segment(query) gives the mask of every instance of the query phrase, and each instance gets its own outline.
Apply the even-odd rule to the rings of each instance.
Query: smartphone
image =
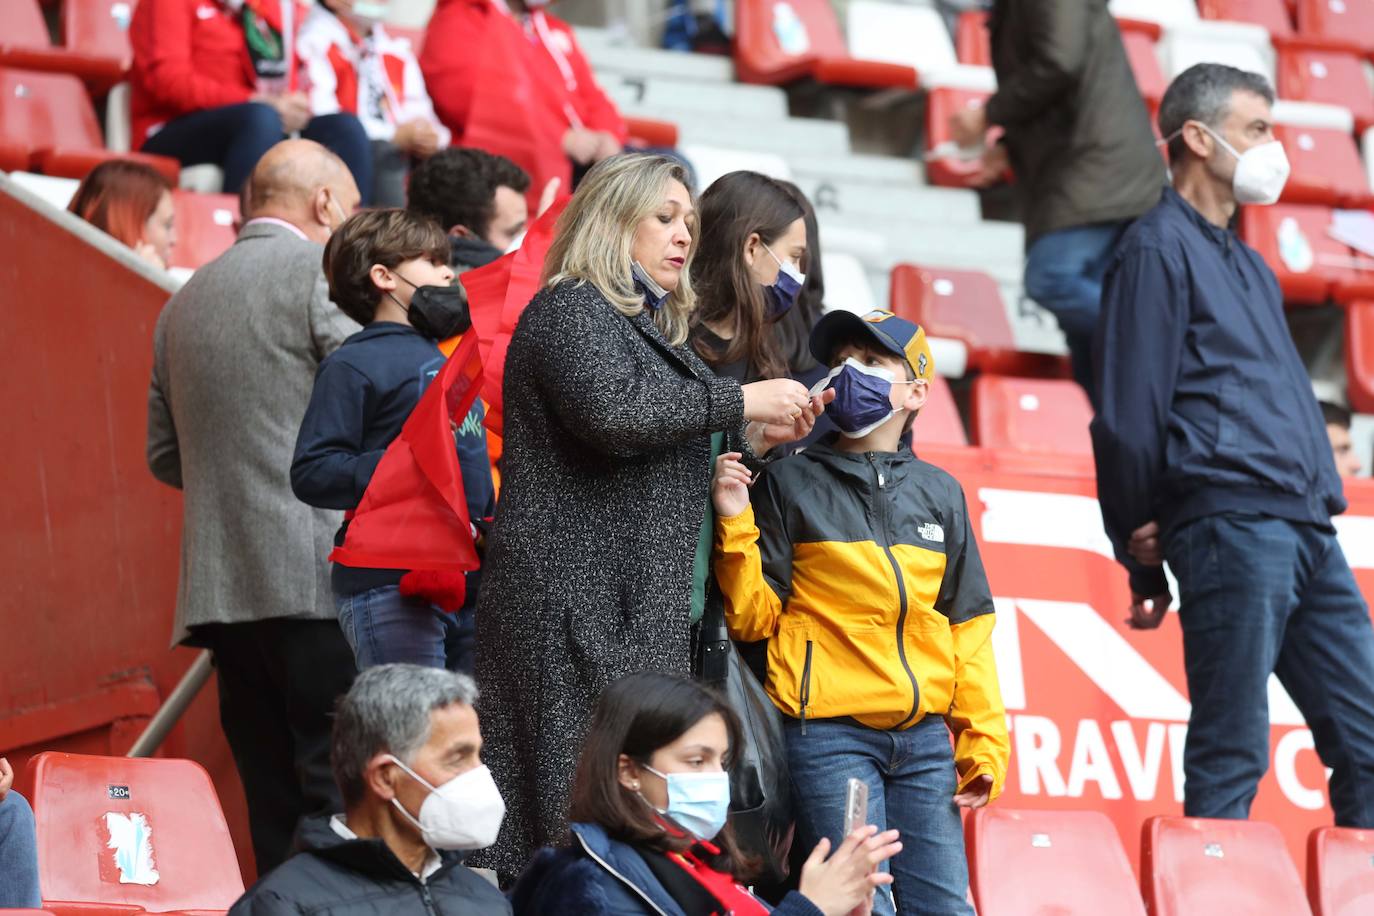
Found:
[[[853,778],[848,780],[846,796],[843,837],[848,837],[852,832],[868,823],[867,815],[869,788],[866,783],[859,779]]]

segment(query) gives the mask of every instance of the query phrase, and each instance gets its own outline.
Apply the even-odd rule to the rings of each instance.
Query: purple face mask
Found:
[[[836,394],[833,402],[826,407],[826,414],[845,437],[852,438],[863,438],[895,414],[891,401],[891,391],[894,384],[912,384],[908,380],[896,381],[888,370],[866,366],[851,357],[834,369],[812,389],[812,395],[819,394],[827,388],[833,388]]]

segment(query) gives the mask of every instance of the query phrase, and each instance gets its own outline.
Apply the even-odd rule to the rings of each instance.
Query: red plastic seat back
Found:
[[[966,845],[972,891],[979,916],[1019,916],[1027,911],[1027,901],[1033,901],[1037,912],[1092,914],[1096,916],[1144,916],[1145,911],[1131,866],[1116,829],[1107,817],[1099,812],[1023,810],[996,807],[973,810],[965,821]]]
[[[1366,51],[1374,50],[1374,5],[1364,0],[1299,0],[1297,7],[1298,33],[1303,36],[1318,38],[1340,45]]]
[[[195,193],[178,189],[173,192],[175,205],[175,221],[177,240],[171,255],[171,266],[197,268],[216,258],[230,247],[236,238],[234,224],[239,215],[236,195]]]
[[[91,101],[81,81],[71,75],[7,69],[0,69],[0,140],[24,143],[36,149],[64,146],[103,148],[103,140]]]
[[[914,446],[918,454],[923,446],[968,446],[968,439],[956,403],[947,381],[937,373],[932,376],[926,404],[921,410],[913,427]]]
[[[1332,220],[1330,207],[1282,203],[1274,206],[1248,206],[1241,209],[1240,234],[1247,244],[1256,249],[1277,276],[1286,302],[1292,304],[1320,305],[1328,300],[1338,279],[1348,276],[1349,270],[1339,265],[1351,259],[1350,249],[1330,238],[1326,232]]]
[[[1355,208],[1367,206],[1372,202],[1369,184],[1354,137],[1343,130],[1330,128],[1316,128],[1279,124],[1274,127],[1275,136],[1284,146],[1291,168],[1291,173],[1282,195],[1283,201]]]
[[[1122,42],[1140,94],[1145,100],[1153,118],[1168,86],[1158,59],[1155,48],[1155,39],[1146,31],[1128,28],[1121,31]]]
[[[1361,58],[1352,52],[1309,47],[1298,44],[1278,46],[1277,86],[1279,97],[1292,100],[1335,105],[1349,108],[1354,116],[1357,128],[1361,132],[1374,125],[1374,91],[1366,79]]]
[[[112,59],[127,70],[132,64],[132,51],[128,36],[128,26],[137,0],[63,0],[62,19],[64,44],[67,49],[87,55]]]
[[[815,59],[827,57],[840,58],[848,57],[847,46],[830,0],[740,0],[736,5],[736,31],[735,62],[740,79],[745,82],[773,84],[792,81],[808,73]]]
[[[1293,25],[1285,0],[1198,0],[1198,12],[1203,19],[1251,23],[1262,26],[1269,31],[1271,38],[1284,38],[1293,34]]]
[[[983,447],[1036,455],[1068,455],[1091,458],[1092,448],[1088,426],[1092,419],[1092,410],[1084,390],[1073,381],[1058,379],[1029,379],[983,374],[974,380],[971,407],[971,423],[977,444]]]
[[[31,782],[37,827],[40,879],[45,907],[63,909],[63,903],[140,908],[155,912],[174,910],[227,910],[244,890],[229,831],[212,782],[205,770],[193,761],[155,758],[139,759],[44,753],[30,759],[26,773]],[[121,876],[150,880],[150,872],[135,869],[140,841],[148,843],[156,884],[121,883]]]
[[[890,299],[894,314],[920,324],[929,336],[957,339],[969,347],[970,368],[981,368],[980,358],[1002,351],[1015,351],[1015,343],[1001,292],[994,278],[982,272],[899,264],[892,269]]]
[[[957,59],[961,64],[992,67],[990,36],[987,26],[989,15],[985,10],[969,10],[961,13],[957,21],[955,39]]]
[[[1374,413],[1374,301],[1351,302],[1345,309],[1345,361],[1347,377],[1347,393],[1350,405],[1356,411],[1362,413]]]
[[[1176,817],[1154,817],[1146,821],[1142,828],[1141,882],[1146,905],[1152,916],[1187,916],[1204,913],[1233,913],[1248,916],[1292,916],[1309,912],[1303,885],[1280,832],[1274,825],[1258,821],[1218,820]]]
[[[1374,831],[1331,827],[1317,828],[1309,835],[1307,871],[1308,896],[1315,916],[1363,916],[1374,911]]]
[[[51,40],[38,0],[4,0],[3,11],[4,26],[0,33],[0,56],[12,48],[50,48]]]

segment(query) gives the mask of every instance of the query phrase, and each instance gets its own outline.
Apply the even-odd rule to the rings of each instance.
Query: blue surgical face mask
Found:
[[[708,841],[714,839],[726,825],[730,800],[729,774],[725,771],[664,774],[644,764],[645,769],[663,779],[667,785],[668,807],[659,811],[698,839]]]
[[[771,321],[780,318],[794,306],[805,282],[805,275],[790,264],[778,258],[765,243],[764,248],[779,265],[779,272],[773,284],[764,287],[766,307],[766,318]]]
[[[670,293],[654,280],[638,260],[631,263],[631,271],[633,279],[638,290],[644,297],[644,305],[651,311],[656,311],[662,307]]]
[[[834,401],[826,407],[825,413],[845,437],[862,438],[892,417],[896,412],[891,403],[891,389],[896,384],[913,384],[910,380],[896,381],[891,372],[883,368],[866,366],[852,357],[847,359],[813,387],[811,394],[818,395],[828,387],[836,391]]]

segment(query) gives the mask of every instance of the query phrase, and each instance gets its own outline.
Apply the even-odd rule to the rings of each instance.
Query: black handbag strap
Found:
[[[727,678],[729,657],[731,645],[724,614],[723,597],[712,587],[708,587],[704,611],[699,626],[699,678],[709,684],[722,685]]]

